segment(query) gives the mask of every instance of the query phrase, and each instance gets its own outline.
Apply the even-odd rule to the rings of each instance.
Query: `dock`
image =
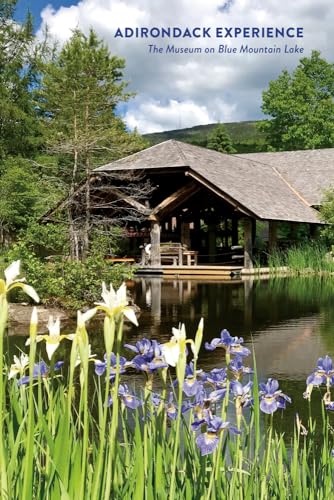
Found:
[[[173,266],[169,265],[163,266],[157,267],[143,267],[138,269],[135,274],[138,276],[153,275],[160,275],[163,277],[170,277],[188,279],[197,279],[201,278],[218,279],[228,279],[232,277],[240,275],[242,268],[241,266],[232,266],[210,265],[196,265],[198,266],[191,265]]]

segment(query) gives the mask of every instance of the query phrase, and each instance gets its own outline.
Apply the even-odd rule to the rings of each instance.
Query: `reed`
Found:
[[[326,248],[322,245],[316,242],[310,242],[310,243],[297,246],[293,246],[285,250],[275,250],[268,257],[268,263],[272,274],[275,274],[275,270],[286,265],[293,274],[300,274],[315,273],[319,274],[324,273],[330,273],[334,272],[334,261]]]

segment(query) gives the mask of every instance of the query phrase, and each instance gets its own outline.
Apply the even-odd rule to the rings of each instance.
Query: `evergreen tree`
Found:
[[[13,16],[17,0],[5,0],[0,3],[0,160],[9,155],[17,155],[30,156],[35,153],[40,143],[40,132],[38,119],[32,98],[31,89],[36,83],[38,79],[38,62],[41,51],[41,46],[34,43],[33,28],[31,16],[27,15],[26,22],[21,25],[14,21]]]
[[[111,54],[106,45],[99,39],[92,29],[87,37],[77,29],[71,38],[54,58],[44,66],[41,90],[37,93],[38,105],[42,113],[47,133],[49,148],[63,159],[64,177],[69,183],[69,199],[71,200],[79,182],[86,180],[85,207],[85,218],[81,231],[83,235],[83,254],[87,254],[89,242],[88,236],[92,227],[90,199],[90,184],[88,180],[93,168],[107,159],[110,161],[142,149],[144,144],[137,133],[129,133],[120,117],[116,113],[116,109],[119,104],[128,100],[131,96],[126,90],[127,83],[123,81],[124,60]],[[78,256],[77,231],[73,215],[73,209],[69,204],[68,211],[72,256]]]
[[[237,152],[233,147],[233,144],[231,138],[223,124],[219,124],[214,127],[208,136],[207,143],[207,148],[215,150],[223,153],[232,154]]]

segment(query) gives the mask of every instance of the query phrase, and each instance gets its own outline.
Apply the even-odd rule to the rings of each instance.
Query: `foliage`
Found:
[[[332,245],[334,244],[334,189],[328,189],[324,194],[323,201],[321,206],[319,210],[320,212],[321,220],[326,223],[321,230],[321,237],[325,240],[327,244]]]
[[[313,51],[310,58],[302,58],[292,75],[285,69],[277,79],[270,82],[267,90],[263,92],[263,100],[262,109],[265,114],[273,117],[260,124],[260,130],[266,133],[270,145],[276,150],[293,150],[332,147],[334,142],[334,65],[321,58],[319,52]]]
[[[226,153],[230,154],[233,153],[237,153],[233,146],[231,138],[227,131],[225,126],[223,124],[219,124],[209,133],[207,141],[207,147],[222,153]]]
[[[46,63],[43,68],[41,86],[36,93],[48,135],[48,141],[50,148],[65,156],[69,155],[72,159],[76,152],[79,156],[78,171],[74,173],[75,181],[81,180],[85,175],[86,163],[88,157],[90,162],[90,169],[106,159],[111,160],[142,148],[143,144],[137,133],[128,133],[120,117],[115,114],[116,109],[119,104],[128,100],[132,95],[125,92],[127,84],[122,78],[125,65],[125,61],[119,57],[111,55],[109,49],[97,36],[92,29],[87,37],[81,31],[76,30],[69,41],[65,44],[60,52],[55,54],[52,60]],[[74,170],[70,168],[66,175],[71,179]]]
[[[80,308],[88,302],[93,302],[99,299],[101,280],[118,286],[123,280],[132,277],[133,269],[125,264],[112,264],[105,260],[105,255],[110,252],[110,237],[96,236],[93,239],[91,255],[84,262],[69,259],[69,251],[68,236],[61,225],[50,225],[42,226],[36,223],[32,223],[17,242],[7,251],[2,255],[2,268],[6,267],[9,262],[21,259],[26,277],[33,287],[38,287],[41,301],[45,304],[55,305],[70,309]],[[116,250],[117,246],[116,232],[113,238],[112,250]],[[18,294],[15,300],[22,300],[22,294]]]
[[[75,206],[74,194],[80,182],[88,180],[92,169],[102,162],[112,160],[139,150],[143,147],[144,143],[136,132],[129,133],[120,117],[116,113],[117,106],[129,99],[132,95],[125,91],[127,84],[123,79],[124,60],[111,54],[108,48],[97,36],[92,29],[87,37],[77,29],[70,39],[54,57],[43,66],[41,85],[36,94],[37,103],[42,115],[50,151],[60,156],[59,173],[68,186],[68,195],[70,202],[67,207],[67,215],[69,227],[71,252],[72,257],[86,257],[89,249],[89,235],[94,225],[90,192],[90,181],[83,184],[84,194],[83,205]],[[80,236],[80,245],[77,241]]]
[[[184,327],[173,329],[172,341],[162,344],[146,339],[125,346],[133,352],[132,360],[127,362],[120,352],[122,341],[124,316],[137,323],[125,297],[125,286],[116,291],[103,288],[104,300],[98,307],[79,315],[75,335],[61,334],[58,322],[49,323],[49,335],[37,335],[37,316],[33,313],[29,338],[29,356],[24,353],[3,365],[2,347],[8,311],[6,290],[20,281],[10,281],[7,268],[7,279],[1,283],[0,332],[0,426],[1,496],[17,498],[82,498],[86,496],[92,499],[168,498],[173,499],[196,498],[330,498],[332,494],[334,466],[333,455],[333,431],[329,423],[328,412],[332,411],[331,390],[334,381],[332,360],[327,356],[318,360],[317,366],[308,378],[305,396],[310,399],[313,386],[325,386],[326,392],[321,403],[323,419],[320,423],[309,417],[305,427],[297,416],[294,436],[286,441],[283,434],[274,431],[275,416],[291,400],[279,388],[276,380],[272,379],[258,385],[256,364],[253,376],[238,353],[242,351],[244,357],[250,352],[241,345],[243,341],[222,330],[221,337],[213,340],[209,346],[223,348],[228,369],[216,369],[207,374],[197,370],[197,358],[203,334],[203,323],[198,326],[194,341],[186,338]],[[85,324],[98,310],[104,311],[104,338],[106,354],[104,360],[97,360],[90,351],[89,336]],[[68,367],[59,372],[63,363],[55,352],[60,342],[71,342],[71,351]],[[135,368],[144,374],[143,390],[135,392],[125,372]],[[167,351],[175,363],[176,379],[170,387],[168,380]],[[39,341],[54,348],[48,351],[50,364],[38,359]],[[195,365],[187,365],[187,344],[191,345]],[[243,379],[251,376],[253,381],[242,386]],[[321,439],[317,439],[316,431],[321,432]]]
[[[40,57],[43,52],[43,45],[36,42],[33,35],[33,29],[31,15],[27,16],[25,23],[21,25],[13,20],[17,0],[7,0],[1,2],[0,7],[0,159],[10,155],[32,156],[40,145],[41,133],[31,93],[31,87],[37,83],[39,73],[38,64]]]
[[[43,257],[61,255],[65,256],[69,254],[69,249],[68,234],[66,226],[64,223],[52,224],[42,224],[31,218],[26,229],[20,231],[18,241],[25,248],[36,255],[38,257]]]
[[[10,233],[18,230],[27,228],[29,221],[41,215],[49,204],[55,202],[58,194],[47,178],[43,177],[33,165],[32,162],[21,157],[8,157],[3,163],[3,172],[0,179],[0,223],[2,231],[6,231]]]

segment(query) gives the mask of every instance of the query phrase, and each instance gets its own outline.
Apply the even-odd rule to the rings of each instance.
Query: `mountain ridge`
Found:
[[[239,122],[235,122],[223,123],[227,131],[231,138],[234,147],[238,153],[245,153],[267,151],[268,145],[265,134],[258,129],[257,125],[261,121],[243,121]],[[207,136],[218,123],[209,124],[179,129],[175,129],[161,132],[151,133],[142,136],[152,145],[157,144],[170,139],[173,139],[200,146],[207,147]]]

